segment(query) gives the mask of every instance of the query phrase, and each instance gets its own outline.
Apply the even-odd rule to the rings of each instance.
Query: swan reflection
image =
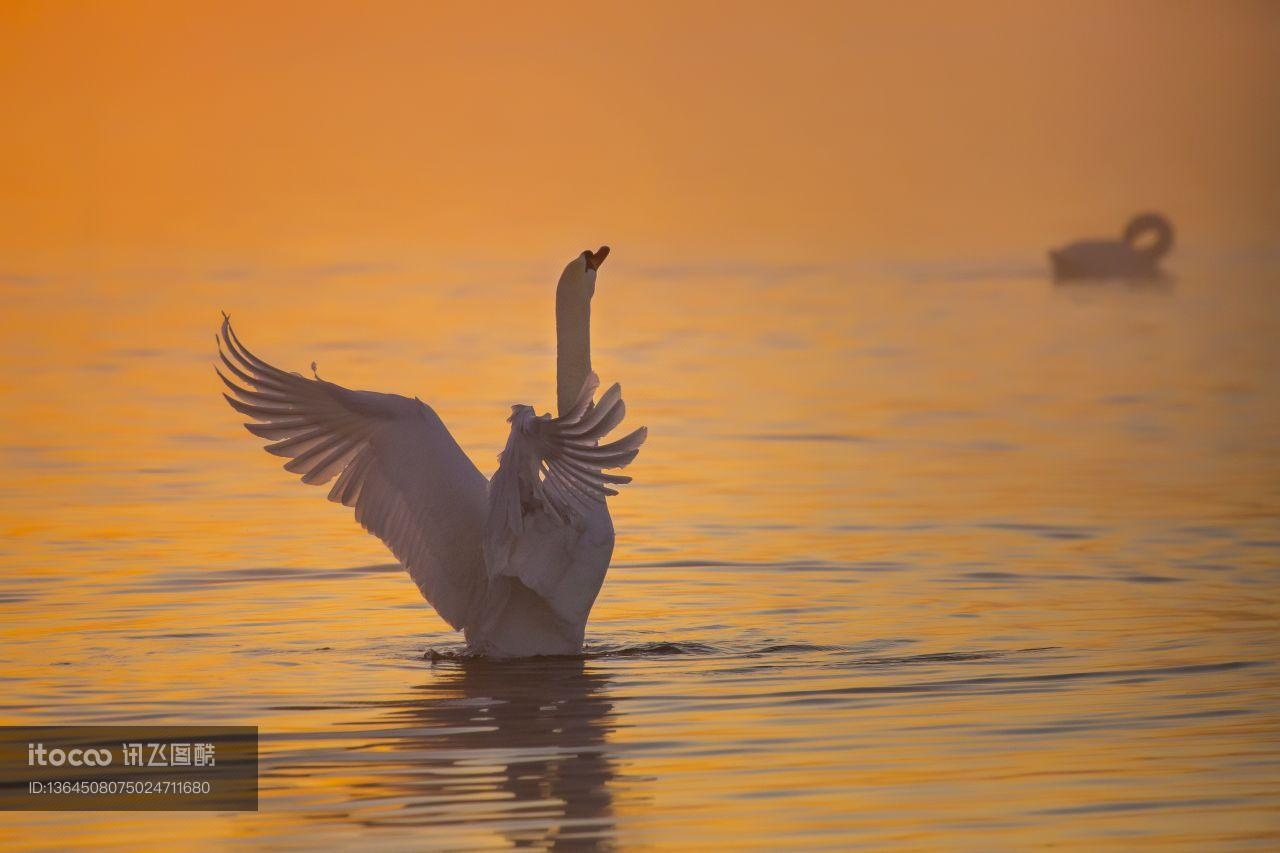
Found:
[[[404,772],[397,775],[399,790],[391,793],[404,805],[389,822],[399,825],[488,824],[517,846],[550,849],[578,848],[609,841],[614,833],[612,784],[617,769],[608,752],[607,736],[616,723],[606,677],[588,670],[583,659],[533,659],[514,664],[475,659],[450,661],[436,666],[432,677],[409,698],[393,703],[387,718],[390,739],[378,744]]]

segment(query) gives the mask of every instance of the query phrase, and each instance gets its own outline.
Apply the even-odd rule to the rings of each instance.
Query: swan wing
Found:
[[[648,434],[644,426],[613,442],[600,444],[626,416],[620,386],[614,383],[594,404],[592,398],[600,382],[594,373],[589,375],[575,403],[562,417],[537,416],[530,406],[513,406],[510,435],[489,489],[489,512],[485,535],[486,559],[490,576],[504,572],[504,554],[510,554],[511,544],[523,534],[534,516],[550,520],[554,526],[571,526],[604,504],[606,497],[618,494],[611,486],[631,482],[631,477],[604,472],[627,466],[637,455]]]
[[[255,435],[268,441],[266,452],[289,459],[283,467],[313,486],[333,482],[327,499],[353,508],[357,522],[387,545],[440,615],[457,630],[472,620],[487,588],[482,550],[487,481],[454,440],[437,414],[420,401],[393,394],[351,390],[329,382],[283,371],[258,358],[239,341],[225,315],[218,341],[221,364],[217,372],[229,391],[223,395],[232,408],[254,420],[244,426]]]

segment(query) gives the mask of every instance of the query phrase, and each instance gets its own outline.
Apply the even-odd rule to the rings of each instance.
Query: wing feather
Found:
[[[598,444],[626,415],[619,384],[611,385],[593,406],[592,397],[600,382],[594,373],[588,376],[576,401],[561,418],[537,417],[529,406],[513,406],[511,433],[490,487],[490,510],[485,539],[486,557],[490,573],[501,570],[514,539],[523,531],[528,516],[546,510],[559,524],[569,524],[592,511],[618,492],[608,486],[631,482],[630,476],[605,473],[605,469],[622,468],[634,460],[648,433],[643,427],[610,444]]]
[[[352,390],[275,368],[243,346],[225,314],[218,341],[219,377],[230,393],[222,394],[232,408],[254,420],[243,425],[253,434],[268,441],[267,452],[289,459],[283,467],[308,484],[321,485],[336,479],[328,493],[328,499],[352,508],[357,521],[384,542],[410,574],[426,598],[452,627],[462,628],[475,618],[487,584],[483,551],[484,520],[487,512],[487,483],[433,411],[419,400],[388,394]]]

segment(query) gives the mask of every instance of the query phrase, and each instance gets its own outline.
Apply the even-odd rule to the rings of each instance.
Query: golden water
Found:
[[[169,846],[464,848],[606,844],[667,849],[857,847],[1017,849],[1051,841],[1074,847],[1275,847],[1280,841],[1280,686],[1276,665],[1280,556],[1280,276],[1273,265],[1203,264],[1167,287],[1053,286],[1035,271],[853,267],[646,267],[619,251],[602,272],[595,308],[596,371],[625,387],[632,426],[648,424],[651,436],[613,510],[619,534],[614,564],[588,628],[588,659],[503,665],[423,659],[461,646],[381,548],[340,508],[278,469],[221,399],[212,363],[219,308],[230,311],[245,342],[270,361],[351,386],[415,394],[434,406],[484,471],[492,471],[511,402],[553,405],[552,267],[137,270],[7,279],[1,361],[0,723],[256,724],[263,732],[259,813],[8,813],[0,821],[0,843],[12,846]]]

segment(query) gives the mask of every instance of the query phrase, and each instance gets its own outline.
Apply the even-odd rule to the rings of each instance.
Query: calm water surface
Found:
[[[308,270],[137,271],[8,279],[2,286],[12,320],[0,346],[0,456],[7,476],[0,494],[0,720],[7,723],[230,723],[262,727],[260,813],[5,814],[0,842],[13,847],[159,847],[182,835],[196,847],[567,848],[1023,848],[1047,842],[1078,848],[1275,848],[1280,842],[1280,674],[1276,666],[1280,559],[1280,272],[1275,265],[1201,265],[1167,287],[1054,286],[1036,272],[724,267],[646,268],[619,251],[602,272],[596,300],[596,371],[624,384],[632,420],[652,435],[614,509],[619,534],[614,564],[592,618],[587,659],[498,664],[455,659],[461,646],[380,547],[341,509],[278,469],[220,399],[211,364],[219,308],[230,311],[245,342],[272,361],[352,386],[416,394],[434,405],[484,471],[493,470],[510,403],[553,404],[552,267],[397,269],[356,264]]]

